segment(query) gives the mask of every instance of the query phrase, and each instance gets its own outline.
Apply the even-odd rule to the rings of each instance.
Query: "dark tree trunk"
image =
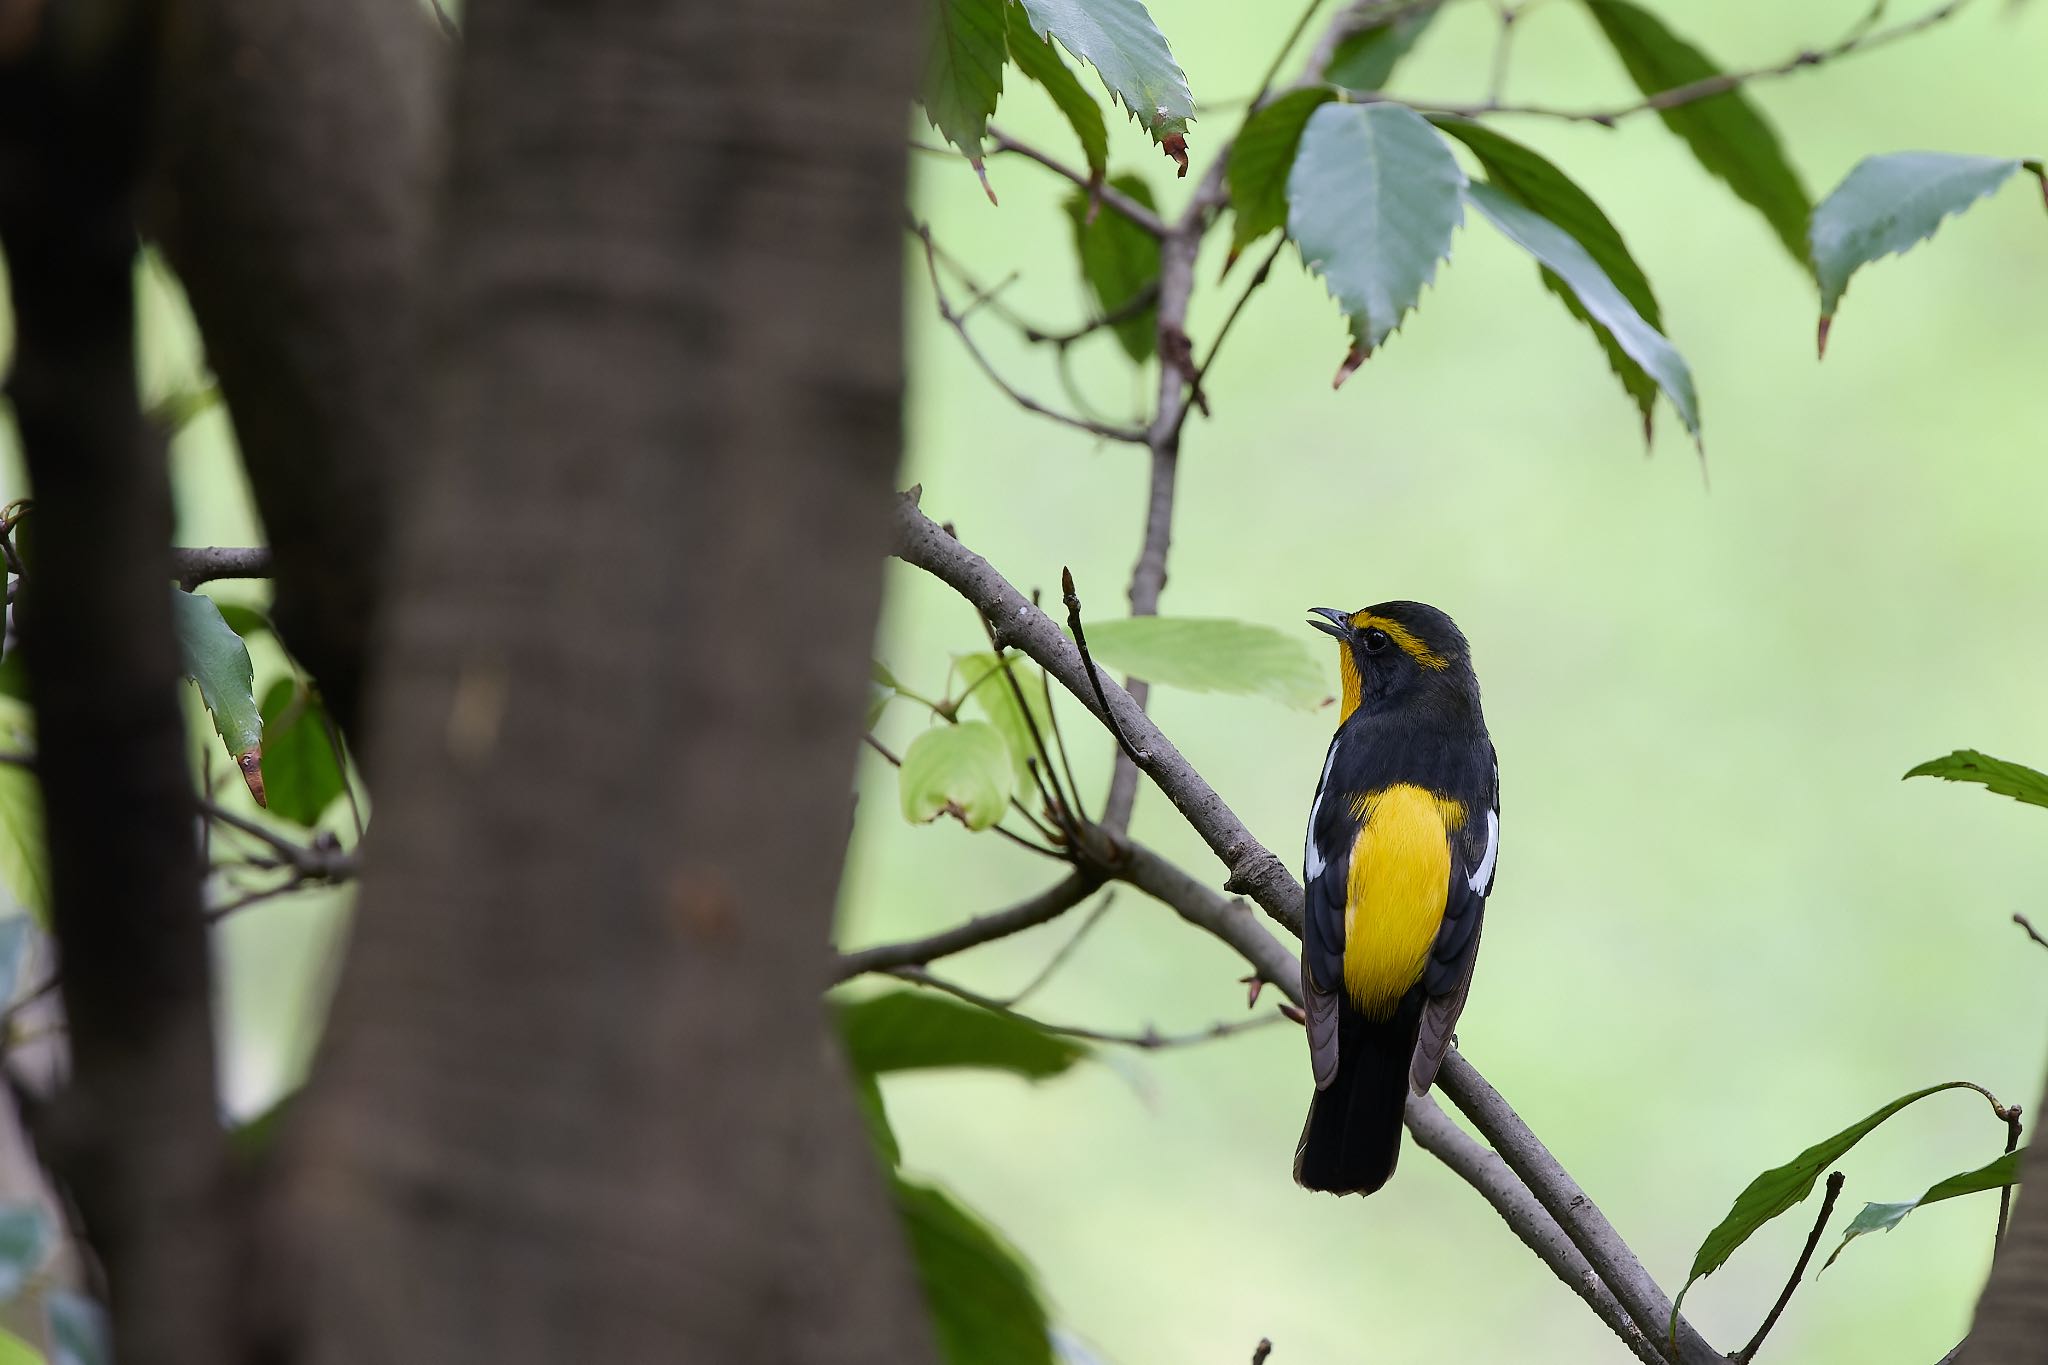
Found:
[[[434,306],[437,354],[431,438],[406,482],[388,652],[374,706],[377,812],[357,930],[297,1142],[295,1185],[320,1288],[310,1317],[314,1360],[914,1362],[929,1356],[928,1332],[897,1227],[820,1005],[899,435],[900,196],[915,5],[776,0],[580,4],[504,0],[476,8],[464,44]]]
[[[1963,1358],[1964,1365],[2043,1365],[2048,1362],[2048,1144],[2039,1137],[2048,1114],[2048,1087],[2044,1087],[2042,1098],[2030,1116],[2035,1133],[2022,1164],[2022,1175],[2006,1236],[1996,1256],[1990,1278],[1978,1304]]]

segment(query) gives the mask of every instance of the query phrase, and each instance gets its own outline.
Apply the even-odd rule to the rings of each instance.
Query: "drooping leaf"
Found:
[[[1019,1253],[986,1224],[942,1190],[898,1177],[893,1181],[897,1205],[904,1222],[914,1262],[932,1317],[941,1357],[950,1365],[1054,1365],[1047,1315],[1033,1275]]]
[[[986,651],[957,657],[956,662],[963,688],[963,696],[1002,732],[1014,764],[1017,791],[1030,794],[1035,788],[1027,762],[1038,759],[1042,776],[1045,760],[1039,756],[1038,743],[1052,744],[1049,695],[1043,678],[1027,661],[1012,653],[1000,665],[995,654]],[[1004,675],[1006,671],[1016,682],[1014,690]],[[1017,698],[1021,692],[1025,705],[1020,709]]]
[[[2018,159],[1952,155],[1928,152],[1905,152],[1864,158],[1813,211],[1810,230],[1811,261],[1821,293],[1820,350],[1824,353],[1829,326],[1854,270],[1883,256],[1902,253],[1932,236],[1945,218],[1960,213],[1997,190],[2023,166],[2042,176],[2042,164]]]
[[[1035,1081],[1057,1075],[1091,1054],[1086,1044],[1048,1032],[1022,1020],[926,991],[901,989],[838,1004],[839,1020],[850,1060],[855,1070],[872,1074],[942,1068],[1001,1069]]]
[[[1107,129],[1101,108],[1065,63],[1051,42],[1033,31],[1029,17],[1019,0],[1011,0],[1005,5],[1008,51],[1018,70],[1045,90],[1079,139],[1091,179],[1100,180],[1106,173],[1108,150]]]
[[[1950,781],[1980,783],[1992,792],[2034,805],[2048,807],[2048,775],[2023,765],[1995,758],[1973,750],[1957,750],[1949,755],[1922,763],[1907,772],[1904,777],[1931,776]]]
[[[1073,229],[1075,248],[1084,279],[1104,316],[1121,313],[1158,282],[1160,267],[1160,245],[1157,239],[1119,214],[1101,211],[1085,191],[1076,191],[1065,200],[1065,209]],[[1112,329],[1123,349],[1134,362],[1143,363],[1157,348],[1156,308],[1147,307],[1115,324]],[[1153,195],[1141,176],[1125,173],[1112,178],[1109,184],[1148,208],[1155,206]]]
[[[28,767],[13,763],[0,763],[0,882],[39,925],[47,926],[49,913],[49,876],[41,794],[35,775]]]
[[[1185,137],[1195,107],[1185,74],[1174,60],[1169,45],[1140,0],[1021,0],[1035,34],[1056,39],[1071,54],[1095,66],[1106,88],[1186,172]]]
[[[946,140],[978,162],[987,123],[998,105],[1007,50],[1004,0],[934,0],[933,27],[930,33],[919,98],[931,123]]]
[[[0,1302],[12,1299],[42,1264],[51,1249],[50,1229],[42,1210],[34,1204],[20,1203],[0,1206]]]
[[[282,678],[267,691],[261,706],[264,741],[261,762],[268,807],[274,815],[310,828],[346,785],[330,736],[326,716],[319,697],[290,678]]]
[[[1446,134],[1461,141],[1482,165],[1490,182],[1566,232],[1579,243],[1650,328],[1662,332],[1661,310],[1649,283],[1618,230],[1589,195],[1550,161],[1531,149],[1476,121],[1448,116],[1433,116],[1430,121]],[[1538,267],[1544,285],[1562,300],[1569,311],[1593,331],[1610,365],[1637,406],[1643,420],[1647,443],[1651,428],[1651,416],[1659,385],[1619,342],[1613,332],[1585,308],[1569,284],[1547,266]]]
[[[1287,184],[1305,124],[1317,107],[1336,98],[1335,92],[1322,86],[1288,93],[1260,108],[1249,118],[1230,149],[1227,174],[1234,220],[1231,250],[1233,255],[1271,230],[1287,225]]]
[[[1737,1197],[1728,1215],[1708,1233],[1698,1250],[1687,1279],[1673,1304],[1670,1328],[1674,1333],[1682,1302],[1692,1285],[1724,1264],[1732,1253],[1763,1225],[1802,1202],[1810,1194],[1820,1173],[1891,1116],[1921,1099],[1943,1091],[1967,1086],[1966,1082],[1948,1082],[1903,1095],[1844,1130],[1806,1149],[1787,1163],[1758,1175]]]
[[[1349,320],[1356,344],[1355,361],[1377,349],[1402,321],[1449,252],[1453,234],[1461,222],[1464,174],[1452,153],[1426,121],[1403,106],[1324,104],[1309,116],[1288,182],[1289,229],[1308,268],[1320,275]]]
[[[1298,709],[1313,710],[1330,695],[1327,675],[1306,641],[1268,626],[1234,619],[1155,616],[1089,622],[1085,627],[1090,653],[1099,665],[1159,684],[1195,691],[1266,697]]]
[[[1724,181],[1737,196],[1761,213],[1795,260],[1806,267],[1810,200],[1781,148],[1776,133],[1744,91],[1737,88],[1658,110],[1662,122],[1685,142],[1704,169]],[[1587,7],[1639,90],[1647,97],[1724,74],[1701,49],[1672,32],[1656,15],[1629,0],[1586,0]]]
[[[1503,234],[1530,253],[1566,287],[1580,306],[1612,336],[1617,346],[1648,375],[1669,398],[1696,443],[1700,438],[1700,421],[1697,398],[1688,365],[1667,339],[1643,318],[1577,239],[1518,199],[1483,181],[1467,186],[1467,197]]]
[[[1998,1189],[2019,1183],[2026,1148],[2007,1153],[1977,1169],[1949,1177],[1928,1188],[1918,1199],[1892,1203],[1867,1203],[1847,1228],[1841,1242],[1823,1264],[1822,1271],[1831,1265],[1852,1240],[1876,1230],[1888,1232],[1918,1207],[1962,1195]]]
[[[210,597],[172,588],[174,624],[186,675],[197,685],[221,739],[259,806],[266,802],[261,770],[262,718],[253,693],[253,667],[244,641],[228,626]]]
[[[49,1365],[112,1365],[111,1328],[105,1309],[92,1299],[70,1291],[53,1291],[45,1297],[45,1309],[51,1329],[52,1348]]]
[[[957,810],[969,830],[986,830],[1001,818],[1013,789],[1013,766],[1001,732],[988,722],[972,721],[954,725],[938,725],[921,733],[905,753],[898,778],[904,815],[913,823],[926,823],[950,808]]]
[[[1404,10],[1391,20],[1352,32],[1337,43],[1323,76],[1328,82],[1354,91],[1375,92],[1383,89],[1399,61],[1405,57],[1436,17],[1441,6],[1432,4],[1422,8]]]

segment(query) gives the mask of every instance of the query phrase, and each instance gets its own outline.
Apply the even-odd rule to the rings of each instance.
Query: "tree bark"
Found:
[[[273,616],[282,639],[308,668],[345,733],[360,741],[359,715],[388,542],[387,482],[417,442],[417,283],[432,210],[441,121],[438,74],[444,43],[418,0],[178,0],[168,4],[158,154],[144,216],[185,286],[235,427],[239,449],[275,556]]]
[[[820,1004],[900,432],[900,198],[915,5],[799,0],[561,3],[504,0],[476,8],[464,41],[435,305],[439,356],[431,440],[405,497],[390,643],[373,712],[379,801],[357,930],[295,1146],[295,1198],[317,1271],[310,1358],[320,1362],[910,1361],[930,1358],[928,1330],[889,1203]]]
[[[2031,1113],[2036,1133],[2022,1162],[2022,1183],[2016,1191],[2008,1229],[1975,1312],[1971,1331],[1962,1353],[1962,1365],[2044,1365],[2048,1360],[2048,1145],[2038,1136],[2048,1112],[2048,1086],[2044,1086],[2043,1096]]]

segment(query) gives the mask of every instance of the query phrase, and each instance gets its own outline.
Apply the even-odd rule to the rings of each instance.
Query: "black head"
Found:
[[[1348,613],[1333,608],[1314,608],[1310,626],[1338,638],[1342,649],[1340,661],[1343,689],[1340,724],[1362,706],[1374,711],[1412,704],[1467,704],[1476,709],[1478,690],[1466,638],[1448,615],[1433,607],[1417,602],[1392,601]]]

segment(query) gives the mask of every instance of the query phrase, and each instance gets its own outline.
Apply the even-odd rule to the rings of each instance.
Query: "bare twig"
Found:
[[[933,989],[990,1012],[1028,1024],[1044,1032],[1088,1042],[1147,1050],[1165,1050],[1198,1045],[1290,1021],[1282,1014],[1276,1013],[1247,1020],[1220,1021],[1198,1031],[1166,1035],[1149,1026],[1137,1033],[1121,1033],[1051,1023],[1017,1011],[1003,1002],[934,975],[922,967],[909,966],[891,970],[888,975],[918,986]]]
[[[1261,1338],[1254,1350],[1252,1357],[1251,1365],[1264,1365],[1273,1348],[1272,1342],[1267,1338]]]
[[[1519,16],[1519,7],[1504,0],[1493,0],[1498,25],[1491,60],[1486,99],[1488,103],[1500,103],[1504,90],[1516,21]]]
[[[1321,6],[1323,0],[1307,0],[1306,4],[1264,73],[1254,94],[1248,102],[1249,109],[1255,111],[1265,102],[1288,56],[1307,30],[1315,14]]]
[[[1086,191],[1097,201],[1153,236],[1163,237],[1167,231],[1166,225],[1155,212],[1110,185],[1097,182],[1032,145],[1024,142],[991,125],[988,129],[991,155],[1015,154],[1035,162]]]
[[[2044,937],[2024,914],[2016,912],[2011,916],[2014,923],[2023,929],[2030,939],[2044,948],[2048,948],[2048,937]]]
[[[1253,294],[1267,282],[1273,266],[1289,239],[1283,234],[1264,258],[1225,317],[1210,345],[1208,352],[1197,368],[1192,383],[1195,393],[1202,394],[1207,376],[1225,340]],[[1182,408],[1180,419],[1184,425],[1189,408]]]
[[[1047,332],[1029,325],[1019,327],[1026,340],[1035,344],[1046,344],[1062,350],[1084,338],[1097,332],[1143,316],[1156,305],[1159,294],[1158,283],[1154,281],[1141,288],[1122,304],[1095,317],[1075,328],[1062,332]]]
[[[919,939],[880,945],[839,955],[831,973],[833,982],[845,981],[861,974],[925,964],[1054,920],[1084,900],[1102,883],[1099,874],[1079,868],[1067,878],[1028,900]]]
[[[1140,756],[1122,731],[1109,707],[1102,683],[1102,672],[1089,655],[1081,619],[1081,606],[1070,569],[1063,565],[1062,574],[1063,600],[1067,610],[1068,627],[1080,656],[1081,663],[1092,686],[1099,713],[1116,739],[1123,754],[1134,763],[1140,761]]]
[[[1012,1008],[1019,1006],[1046,983],[1071,956],[1096,925],[1100,923],[1114,903],[1116,893],[1112,889],[1089,911],[1079,926],[1059,947],[1040,969],[1019,990],[1004,998],[1003,1003]]]
[[[1748,1365],[1789,1302],[1819,1242],[1843,1186],[1844,1176],[1837,1170],[1829,1175],[1820,1209],[1808,1238],[1781,1293],[1749,1342],[1731,1357],[1735,1365]]]
[[[952,308],[939,277],[936,257],[929,225],[913,219],[909,223],[909,230],[923,245],[930,282],[941,319],[952,328],[977,366],[1013,403],[1027,411],[1106,439],[1136,444],[1144,444],[1144,432],[1113,426],[1048,407],[1018,390],[999,372],[974,340],[961,315]]]
[[[2008,1223],[2013,1185],[2001,1186],[1997,1224],[1994,1231],[1994,1254],[2003,1243]],[[2021,1106],[2013,1105],[2006,1111],[2007,1137],[2005,1152],[2009,1154],[2016,1150],[2023,1129]]]
[[[201,811],[210,819],[266,844],[277,856],[277,863],[290,869],[300,880],[316,882],[338,882],[354,877],[357,867],[356,859],[351,852],[324,843],[302,844],[208,800],[200,802]]]

